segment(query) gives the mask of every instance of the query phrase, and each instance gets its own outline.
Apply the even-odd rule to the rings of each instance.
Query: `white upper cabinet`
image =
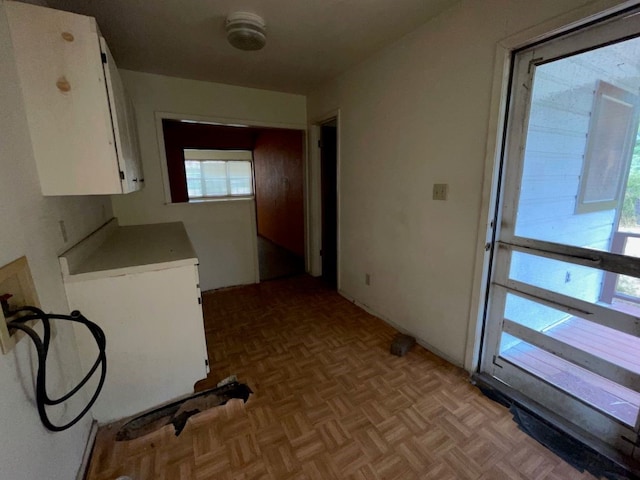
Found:
[[[133,107],[126,96],[117,68],[106,44],[100,33],[94,18],[7,0],[5,6],[10,26],[14,54],[22,90],[33,149],[43,195],[72,195],[128,193],[140,189],[143,181]]]

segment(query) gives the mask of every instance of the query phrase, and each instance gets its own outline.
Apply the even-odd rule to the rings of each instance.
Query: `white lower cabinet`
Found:
[[[69,308],[80,310],[85,317],[99,325],[106,334],[107,376],[103,390],[92,411],[95,420],[104,423],[130,416],[193,392],[194,384],[208,374],[208,361],[198,279],[196,258],[150,263],[99,271],[83,270],[82,265],[92,265],[91,257],[80,264],[76,273],[67,269],[74,263],[72,253],[61,260]],[[139,233],[145,226],[132,227],[120,227],[127,235],[114,235],[113,248],[109,248],[109,239],[91,255],[104,263],[104,257],[119,257],[114,252],[135,238],[134,247],[144,249],[144,238]],[[93,338],[85,328],[78,325],[75,332],[83,372],[90,370],[98,353]],[[171,228],[162,230],[162,225],[150,225],[150,236],[171,233]],[[174,255],[179,248],[169,248],[170,254]],[[82,244],[75,249],[82,255]],[[136,233],[125,240],[129,233]],[[131,255],[131,249],[124,254]]]

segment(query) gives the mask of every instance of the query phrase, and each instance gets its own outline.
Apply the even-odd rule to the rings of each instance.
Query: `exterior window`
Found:
[[[184,149],[185,168],[189,201],[195,201],[219,198],[252,196],[254,192],[253,187],[252,151],[202,150],[190,149]]]
[[[621,88],[600,80],[597,84],[595,91],[583,171],[576,206],[576,214],[618,208],[621,202],[630,162],[638,128],[638,96]]]

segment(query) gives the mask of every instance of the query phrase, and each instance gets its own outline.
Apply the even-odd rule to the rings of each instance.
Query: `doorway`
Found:
[[[321,246],[322,268],[322,280],[332,288],[336,289],[338,284],[337,273],[338,252],[337,209],[338,192],[337,187],[337,147],[338,143],[337,118],[333,118],[320,125],[321,194],[321,227],[322,235]]]
[[[640,259],[640,225],[634,209],[640,194],[640,143],[638,124],[640,113],[640,17],[634,11],[626,13],[515,52],[504,142],[492,264],[487,282],[489,292],[480,370],[568,420],[575,426],[630,456],[635,453],[640,427]]]
[[[304,149],[306,132],[296,129],[221,125],[211,122],[162,118],[161,123],[165,150],[168,202],[192,204],[201,211],[203,205],[209,202],[224,216],[224,205],[243,204],[248,208],[236,209],[237,217],[222,226],[231,231],[250,231],[256,281],[263,281],[305,273]],[[249,239],[235,235],[233,245],[225,244],[227,258],[240,253]],[[198,253],[202,257],[210,257],[213,270],[216,263],[222,263],[221,254],[214,248],[207,252],[203,246]],[[235,259],[235,265],[249,266],[245,256]],[[208,246],[214,242],[202,240]]]

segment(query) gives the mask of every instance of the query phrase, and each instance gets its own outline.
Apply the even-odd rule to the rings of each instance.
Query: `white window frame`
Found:
[[[581,178],[576,204],[576,214],[619,208],[623,200],[636,138],[636,133],[638,129],[638,115],[640,100],[637,94],[611,84],[603,80],[599,80],[596,85],[594,93],[594,99],[591,120],[589,128],[589,136],[585,153]],[[597,132],[606,127],[599,114],[605,101],[618,103],[628,108],[630,112],[630,117],[625,134],[625,140],[622,154],[619,158],[618,165],[620,172],[615,190],[609,198],[586,200],[590,176],[599,176],[601,165],[596,161],[594,152],[597,146]]]
[[[224,150],[202,149],[184,149],[185,162],[192,161],[204,162],[208,161],[225,162],[225,168],[228,195],[212,195],[192,196],[188,194],[189,199],[188,203],[192,203],[230,199],[253,199],[255,195],[255,183],[253,157],[251,150]],[[251,194],[232,194],[229,173],[229,164],[234,162],[249,162],[251,171]],[[202,190],[205,193],[205,177],[201,174]],[[187,182],[187,193],[188,191],[188,180]]]

